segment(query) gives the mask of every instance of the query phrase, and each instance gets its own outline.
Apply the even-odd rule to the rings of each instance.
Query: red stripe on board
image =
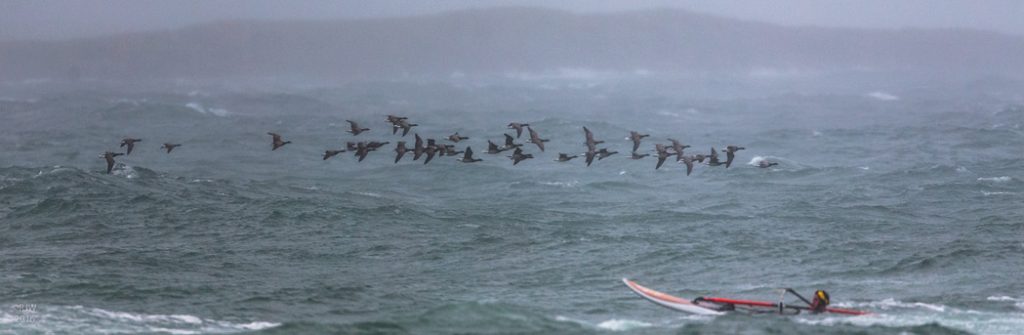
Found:
[[[766,307],[778,307],[777,303],[771,302],[761,301],[745,300],[724,298],[712,297],[704,297],[703,300],[719,303],[725,303],[739,305]],[[861,315],[870,314],[870,312],[856,310],[836,308],[826,308],[826,311],[832,313],[855,315]]]

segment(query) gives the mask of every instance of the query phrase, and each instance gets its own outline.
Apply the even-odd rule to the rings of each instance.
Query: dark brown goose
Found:
[[[479,162],[483,160],[481,159],[475,158],[473,157],[473,153],[470,147],[468,145],[464,152],[464,156],[460,159],[458,160],[464,163],[468,163]]]
[[[574,158],[576,158],[579,156],[575,155],[569,156],[568,154],[564,153],[559,153],[559,157],[554,161],[559,162],[566,162]]]
[[[522,146],[522,144],[518,144],[514,143],[514,139],[511,135],[507,134],[503,134],[505,135],[505,142],[504,147],[501,148],[505,150],[510,150],[516,148],[518,148]]]
[[[725,164],[721,162],[720,163],[717,152],[712,146],[710,154],[708,157],[709,160],[708,165],[711,166],[717,166]]]
[[[415,138],[414,147],[411,149],[413,149],[414,157],[413,156],[414,161],[419,159],[422,155],[426,148],[424,145],[422,138],[417,134],[414,134]]]
[[[524,154],[521,148],[516,148],[512,156],[508,156],[509,158],[513,160],[513,165],[516,165],[520,162],[527,159],[530,159],[534,158],[532,154]]]
[[[526,127],[529,131],[530,135],[530,139],[527,141],[530,143],[536,144],[543,153],[544,149],[544,142],[548,142],[550,140],[546,139],[541,139],[536,131],[531,128],[533,127]]]
[[[469,139],[469,137],[460,136],[458,132],[456,132],[448,137],[448,140],[452,142],[457,143],[460,141]]]
[[[610,156],[619,153],[616,151],[610,151],[606,148],[603,148],[598,151],[597,152],[598,156],[598,160],[601,160]]]
[[[363,132],[371,130],[368,128],[363,128],[359,126],[356,122],[350,120],[346,120],[346,122],[350,123],[350,130],[346,131],[354,135],[358,135]]]
[[[406,120],[408,118],[406,117],[391,115],[390,114],[386,116],[386,121],[390,123],[394,124],[402,120]]]
[[[103,157],[106,161],[107,165],[107,174],[110,174],[112,171],[113,166],[114,168],[115,162],[114,157],[125,155],[122,153],[116,153],[107,151],[103,154],[102,159]]]
[[[463,151],[458,151],[456,150],[454,145],[445,145],[442,147],[444,152],[447,156],[456,156],[465,152]]]
[[[405,145],[407,143],[404,141],[398,141],[395,149],[394,150],[396,153],[396,157],[393,163],[397,163],[404,155],[408,149]]]
[[[488,140],[488,149],[487,153],[490,154],[497,154],[503,151],[508,150],[497,146],[498,145],[492,142],[493,141]]]
[[[596,151],[596,145],[604,142],[605,141],[595,140],[593,134],[588,128],[584,126],[583,129],[585,133],[585,137],[586,139],[585,143],[588,149],[588,151]]]
[[[371,141],[366,144],[366,145],[369,151],[373,151],[378,149],[390,143],[389,141],[383,142]]]
[[[326,160],[341,153],[346,152],[346,150],[326,150],[323,156],[323,160]]]
[[[509,124],[508,124],[507,128],[510,129],[515,129],[517,134],[516,138],[517,138],[521,137],[523,129],[523,127],[526,127],[530,125],[526,123],[518,123],[514,122]]]
[[[426,164],[430,162],[438,151],[438,147],[435,143],[435,139],[428,139],[427,142],[428,142],[424,150],[425,155],[426,153],[426,158],[424,162],[424,164]]]
[[[175,148],[181,146],[181,144],[164,143],[161,149],[165,149],[168,154]]]
[[[393,126],[393,135],[397,129],[401,128],[403,131],[401,136],[406,136],[409,131],[410,131],[412,127],[418,126],[418,124],[412,124],[403,119],[396,122]]]
[[[682,160],[682,158],[684,154],[683,149],[691,147],[688,145],[684,145],[682,144],[677,140],[669,138],[668,140],[673,143],[672,144],[671,148],[675,151],[675,155],[677,156],[677,161]]]
[[[658,161],[656,165],[656,170],[660,168],[663,164],[667,158],[673,154],[669,153],[666,147],[662,144],[656,144],[655,146],[658,157]]]
[[[775,162],[771,162],[764,160],[758,162],[758,167],[761,168],[768,168],[772,166],[778,165],[779,164]]]
[[[641,133],[635,131],[631,131],[629,139],[633,142],[633,147],[632,151],[635,152],[639,147],[643,138],[649,136],[649,134],[639,134]]]
[[[142,140],[141,139],[129,138],[124,138],[121,143],[119,147],[123,147],[127,146],[126,153],[124,154],[129,155],[133,151],[134,145],[137,142],[141,142]]]
[[[396,134],[399,128],[398,126],[399,122],[407,119],[407,117],[403,117],[392,115],[387,115],[386,120],[389,124],[390,122],[392,126],[392,135]]]
[[[597,151],[592,149],[589,149],[585,154],[585,158],[586,166],[590,166],[594,159],[597,155]]]
[[[272,151],[277,149],[287,144],[291,143],[291,141],[282,141],[281,135],[271,132],[266,133],[271,136],[272,136]]]
[[[365,142],[358,142],[357,144],[357,148],[354,155],[358,157],[358,162],[360,162],[365,159],[370,151],[371,151]]]
[[[681,163],[686,165],[687,169],[687,171],[686,175],[689,176],[691,173],[693,169],[694,165],[694,157],[690,156],[683,156],[683,158],[681,161]]]
[[[735,157],[735,152],[740,151],[738,150],[743,150],[746,148],[732,145],[728,145],[726,149],[727,160],[725,164],[726,168],[729,168]]]

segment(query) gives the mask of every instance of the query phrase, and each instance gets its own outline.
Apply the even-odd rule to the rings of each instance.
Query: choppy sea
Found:
[[[610,85],[517,87],[385,83],[296,90],[80,90],[0,97],[0,334],[223,333],[286,334],[360,333],[365,334],[627,334],[631,333],[812,334],[1012,334],[1024,331],[1024,108],[1020,96],[930,95],[898,90],[836,94],[780,94],[751,97],[686,97],[622,90]],[[708,295],[773,300],[784,286],[805,292],[826,288],[837,306],[874,311],[869,316],[799,315],[692,316],[665,309],[637,297],[620,283],[623,277],[684,298]],[[731,168],[698,165],[690,176],[675,162],[655,170],[655,158],[629,159],[629,130],[650,134],[639,151],[648,153],[671,137],[690,145],[690,154],[743,145]],[[442,141],[455,131],[471,138],[457,147],[471,146],[483,163],[464,164],[451,157],[393,163],[396,141],[413,142],[413,133]],[[528,143],[523,148],[537,158],[514,165],[504,154],[486,155],[486,140],[501,142],[509,122],[527,122],[549,141],[545,153]],[[586,167],[580,159],[557,164],[557,153],[582,154],[584,125],[617,154]],[[344,148],[347,141],[390,141],[359,163],[350,152],[322,161],[323,150]],[[100,153],[117,150],[122,137],[143,138],[130,156],[122,156],[109,176]],[[405,138],[391,133],[385,114],[403,115],[419,125]],[[271,152],[269,130],[294,143]],[[372,129],[356,137],[347,133],[347,118]],[[183,144],[168,155],[159,149],[164,141]],[[755,167],[763,159],[780,164],[767,169]]]

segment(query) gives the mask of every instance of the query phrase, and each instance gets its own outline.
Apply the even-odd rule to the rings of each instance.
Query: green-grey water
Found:
[[[0,101],[0,333],[256,333],[260,334],[385,333],[409,334],[480,333],[755,333],[1008,334],[1024,329],[1024,179],[1024,110],[1020,98],[977,94],[928,95],[902,91],[829,94],[771,94],[754,97],[695,97],[627,90],[613,85],[467,86],[427,83],[358,85],[294,91],[200,90],[84,90],[15,95]],[[783,286],[805,292],[826,288],[838,306],[874,311],[868,316],[803,315],[791,317],[767,315],[690,316],[662,308],[636,297],[619,280],[624,277],[685,298],[708,295],[774,300]],[[419,125],[412,132],[441,140],[457,130],[484,162],[465,165],[450,157],[392,163],[395,142],[413,138],[390,134],[385,114],[405,115]],[[693,146],[690,154],[734,144],[744,146],[732,168],[699,165],[690,176],[675,162],[655,171],[655,159],[628,160],[630,129],[651,134],[640,150],[647,153],[671,136]],[[486,140],[501,141],[507,122],[528,122],[549,141],[543,154],[529,143],[523,148],[537,157],[514,166],[504,155],[486,155]],[[554,163],[557,152],[583,153],[583,125],[620,153],[586,167],[581,160]],[[322,161],[322,152],[360,139],[391,142],[358,164],[350,152]],[[99,155],[129,136],[144,139],[130,156],[122,156],[111,175]],[[268,131],[278,132],[293,143],[271,152]],[[373,130],[355,137],[344,132],[349,118]],[[184,144],[169,155],[158,149],[164,141]],[[767,170],[754,166],[764,158],[781,164]]]

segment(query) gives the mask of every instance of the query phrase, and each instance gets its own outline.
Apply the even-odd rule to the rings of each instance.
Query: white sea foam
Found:
[[[117,99],[113,102],[116,102],[118,104],[128,104],[134,106],[138,106],[142,103],[144,103],[148,101],[146,99],[138,100],[134,99],[120,98],[121,99]]]
[[[681,116],[679,113],[670,111],[668,110],[660,110],[655,113],[661,116],[675,117],[677,118]]]
[[[148,314],[106,310],[81,306],[13,305],[0,305],[0,328],[10,328],[16,332],[69,333],[151,333],[190,334],[233,333],[260,330],[279,326],[279,323],[260,321],[244,322],[240,323],[208,319],[186,314]]]
[[[57,166],[53,166],[51,170],[47,171],[42,170],[38,171],[36,175],[31,178],[35,178],[47,175],[53,174],[57,174],[67,172],[74,171],[74,170],[70,168],[66,168],[59,165],[55,165]]]
[[[1016,298],[1008,296],[990,296],[985,300],[992,301],[997,301],[1004,302],[1002,301],[1014,302],[1014,305],[1016,308],[1024,310],[1024,298]]]
[[[186,103],[186,107],[190,108],[202,114],[209,114],[214,115],[220,117],[225,117],[230,113],[226,109],[214,108],[209,108],[205,107],[199,103],[195,102],[191,102],[187,104]]]
[[[866,303],[855,305],[858,307],[864,307],[875,308],[885,310],[893,309],[920,308],[926,309],[938,312],[942,312],[947,310],[947,307],[943,305],[914,302],[910,303],[897,300],[893,298],[888,298],[880,301]]]
[[[769,79],[792,78],[805,77],[817,75],[819,74],[819,72],[806,70],[802,69],[788,68],[762,67],[756,67],[748,72],[748,76],[755,79]]]
[[[562,322],[570,322],[585,326],[604,330],[617,331],[623,331],[632,330],[640,328],[645,328],[653,326],[653,324],[637,320],[619,319],[612,319],[599,322],[596,324],[582,320],[567,317],[559,315],[560,316],[555,316],[555,320]]]
[[[864,303],[841,303],[836,305],[843,307],[855,307],[873,310],[874,314],[855,316],[813,316],[809,315],[796,317],[797,322],[815,325],[834,325],[847,324],[859,326],[867,326],[910,327],[928,324],[938,324],[944,327],[954,328],[981,334],[1007,334],[1018,333],[1020,329],[1024,329],[1024,320],[1019,313],[1004,313],[959,309],[937,304],[903,302],[890,298],[879,301]]]
[[[615,331],[623,331],[641,328],[651,327],[652,324],[640,321],[634,320],[611,319],[598,323],[596,327],[598,328],[610,330]]]
[[[876,91],[867,94],[868,97],[883,101],[895,101],[900,99],[899,97],[885,92],[880,91]]]
[[[539,184],[548,186],[552,186],[570,188],[578,186],[579,182],[578,180],[574,180],[570,181],[557,181],[539,182]]]
[[[1012,180],[1012,178],[1008,176],[1001,176],[999,177],[983,177],[977,178],[977,181],[988,182],[998,182],[996,183],[1008,182]]]
[[[1001,195],[1011,195],[1016,194],[1012,192],[998,191],[993,192],[981,191],[982,195],[986,196]]]
[[[122,163],[117,163],[111,171],[112,175],[124,177],[128,179],[133,179],[138,177],[137,171],[131,166],[126,165]]]
[[[766,160],[766,158],[761,156],[755,156],[746,164],[754,166],[758,166],[762,161]]]
[[[608,71],[602,71],[586,68],[561,68],[556,71],[550,71],[538,73],[534,72],[509,72],[505,74],[506,78],[517,80],[528,81],[561,80],[584,81],[590,81],[610,79],[624,75],[626,73],[620,73]]]

